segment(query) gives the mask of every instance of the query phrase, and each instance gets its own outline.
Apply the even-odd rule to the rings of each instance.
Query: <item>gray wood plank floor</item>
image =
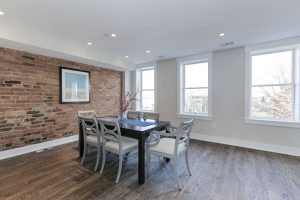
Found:
[[[93,171],[95,160],[95,152],[91,152],[83,166],[80,165],[75,142],[38,153],[32,153],[9,159],[0,161],[0,199],[10,200],[17,199],[45,200],[72,199],[80,200],[87,199],[122,199],[126,200],[145,199],[149,200],[153,199],[160,200],[172,199],[223,200],[268,200],[287,199],[296,200],[300,199],[300,158],[230,146],[197,141],[192,141],[189,156],[193,175],[189,177],[185,166],[184,157],[179,165],[179,171],[180,179],[184,187],[182,191],[177,190],[170,163],[165,163],[157,157],[153,157],[150,168],[145,184],[141,186],[137,184],[137,152],[131,153],[125,161],[119,185],[114,183],[118,165],[118,160],[115,155],[109,154],[103,176]]]

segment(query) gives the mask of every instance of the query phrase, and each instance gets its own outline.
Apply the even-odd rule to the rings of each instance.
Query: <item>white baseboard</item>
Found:
[[[78,141],[78,135],[72,135],[74,136],[70,136],[62,138],[44,142],[30,145],[13,149],[8,150],[0,152],[0,160],[1,160],[13,157],[24,154],[28,153],[33,152],[47,148],[48,148],[64,144],[69,143],[76,141]]]
[[[299,156],[300,158],[300,148],[290,147],[285,146],[268,144],[264,143],[260,143],[256,142],[229,138],[221,137],[206,135],[195,133],[191,133],[191,139],[199,140],[204,141],[229,145],[241,147],[245,147],[246,148],[259,150],[277,153],[290,155],[295,156]]]
[[[229,138],[221,137],[206,135],[195,133],[191,133],[191,139],[223,144],[247,148],[259,150],[271,152],[296,156],[300,157],[300,148],[289,147],[285,146],[268,144],[249,141]],[[8,150],[0,152],[0,160],[1,160],[36,151],[56,146],[73,142],[78,141],[78,135],[75,135],[67,137],[58,139],[26,146]]]

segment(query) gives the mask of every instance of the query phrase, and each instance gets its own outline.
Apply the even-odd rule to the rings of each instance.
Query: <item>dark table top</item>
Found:
[[[143,120],[144,119],[138,121],[143,122],[148,122],[153,123],[153,124],[146,126],[141,126],[129,124],[125,122],[119,121],[121,131],[122,130],[129,130],[137,132],[142,132],[140,133],[146,132],[150,132],[154,130],[156,130],[167,126],[171,123],[167,121],[161,121],[149,120],[151,119]],[[117,117],[114,117],[110,116],[108,117],[101,117],[98,119],[109,119],[107,120],[113,119],[117,119]],[[138,120],[137,118],[136,120]]]

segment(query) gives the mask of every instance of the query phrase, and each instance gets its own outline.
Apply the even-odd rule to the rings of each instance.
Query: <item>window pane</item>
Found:
[[[154,111],[154,91],[142,91],[142,110],[145,110]]]
[[[206,62],[202,63],[191,64],[185,65],[185,88],[196,87],[208,87],[208,63]]]
[[[189,113],[208,113],[208,89],[185,89],[185,103],[184,112]]]
[[[252,56],[252,85],[267,84],[272,84],[291,83],[292,78],[292,59],[293,55],[292,51],[283,51],[285,52],[280,52],[260,55]]]
[[[266,118],[273,119],[292,119],[293,117],[292,104],[292,90],[290,86],[268,86],[266,87],[254,87],[252,88],[251,111],[251,116],[256,117]]]
[[[154,70],[155,69],[151,70],[142,71],[142,90],[149,89],[154,89]]]

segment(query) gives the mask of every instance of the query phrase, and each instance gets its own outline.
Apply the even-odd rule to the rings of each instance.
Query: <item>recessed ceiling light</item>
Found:
[[[149,50],[147,50],[146,53],[151,53],[151,51]]]
[[[225,35],[225,33],[220,33],[219,35],[220,37],[224,37]]]
[[[111,37],[117,37],[117,35],[113,33],[111,33]]]
[[[128,54],[127,56],[124,57],[129,58]]]
[[[0,11],[0,15],[4,15],[5,13],[2,11]]]
[[[87,45],[91,46],[93,43],[92,42],[88,42]]]

